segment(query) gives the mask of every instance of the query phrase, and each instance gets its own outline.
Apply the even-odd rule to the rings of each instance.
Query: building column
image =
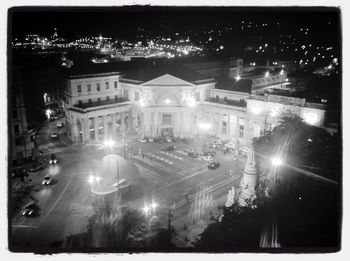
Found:
[[[231,138],[230,135],[231,134],[230,127],[230,114],[227,114],[226,129],[226,136],[230,139]]]
[[[105,115],[102,116],[103,122],[104,138],[104,140],[107,140],[108,139],[108,135],[107,116]]]
[[[239,143],[240,128],[240,123],[239,125],[240,118],[241,117],[237,116],[236,127],[236,142]]]
[[[125,128],[124,119],[125,115],[124,117],[124,112],[120,112],[121,118],[121,128],[123,138],[125,134]]]
[[[141,128],[141,136],[143,137],[145,134],[145,127],[144,122],[145,124],[144,117],[145,119],[145,114],[146,113],[142,112],[140,114],[140,125],[142,125],[138,127]]]
[[[250,123],[249,118],[245,118],[245,131],[244,136],[246,143],[247,146],[249,146],[251,142],[251,137],[250,132],[251,132],[249,124]]]
[[[85,116],[84,119],[81,120],[82,124],[82,131],[81,129],[82,133],[82,142],[84,145],[87,141],[87,129],[86,125],[87,125]]]
[[[129,133],[133,132],[134,131],[133,124],[133,118],[132,109],[129,109],[128,113],[128,117],[129,125],[128,123],[129,127]]]
[[[93,119],[94,123],[95,138],[95,143],[99,142],[98,141],[98,124],[97,123],[98,117],[94,117]]]
[[[115,113],[113,113],[111,114],[112,126],[111,130],[112,134],[111,132],[111,137],[114,138],[116,134],[116,130],[115,123],[116,125],[115,117]]]

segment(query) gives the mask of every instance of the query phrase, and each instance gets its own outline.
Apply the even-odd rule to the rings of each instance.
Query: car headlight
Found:
[[[54,161],[55,165],[57,162],[56,158]]]

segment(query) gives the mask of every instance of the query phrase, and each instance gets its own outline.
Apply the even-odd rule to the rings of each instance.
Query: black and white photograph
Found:
[[[7,177],[7,230],[8,250],[12,253],[53,254],[70,253],[334,253],[341,250],[342,238],[343,165],[342,98],[342,12],[340,6],[191,6],[128,5],[100,6],[14,6],[7,9],[7,86],[1,86],[7,92],[7,150]]]

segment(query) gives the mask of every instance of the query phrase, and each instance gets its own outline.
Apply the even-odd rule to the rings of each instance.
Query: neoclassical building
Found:
[[[251,94],[255,92],[235,88],[239,83],[242,88],[243,81],[232,79],[227,88],[221,90],[214,77],[205,76],[185,67],[159,67],[151,66],[146,68],[132,70],[122,73],[120,71],[104,73],[70,74],[67,78],[64,94],[65,98],[64,106],[67,118],[67,132],[73,142],[90,143],[101,143],[106,140],[111,139],[118,143],[126,134],[131,133],[149,137],[165,136],[190,137],[204,132],[243,145],[249,144],[252,138],[261,135],[262,131],[273,128],[279,121],[282,116],[295,114],[301,117],[309,124],[320,125],[324,124],[325,108],[324,104],[309,103],[306,99],[270,94]],[[201,123],[206,123],[207,130],[200,129]]]

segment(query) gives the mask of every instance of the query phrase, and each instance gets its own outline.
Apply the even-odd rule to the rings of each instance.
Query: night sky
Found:
[[[212,7],[208,8],[140,7],[133,6],[120,8],[113,7],[103,8],[37,8],[15,8],[9,10],[9,21],[12,26],[8,27],[13,37],[22,37],[26,34],[31,33],[36,33],[40,35],[51,35],[54,27],[58,27],[58,34],[70,40],[75,39],[79,36],[95,36],[101,33],[105,36],[112,37],[118,37],[133,40],[137,27],[141,26],[148,29],[151,34],[164,33],[172,33],[190,30],[200,32],[203,26],[219,25],[240,26],[241,20],[256,22],[263,22],[267,23],[280,22],[284,31],[295,30],[295,26],[309,26],[313,28],[316,33],[316,38],[318,33],[320,38],[330,38],[335,37],[339,25],[338,20],[338,11],[334,8],[280,8],[224,8]]]

